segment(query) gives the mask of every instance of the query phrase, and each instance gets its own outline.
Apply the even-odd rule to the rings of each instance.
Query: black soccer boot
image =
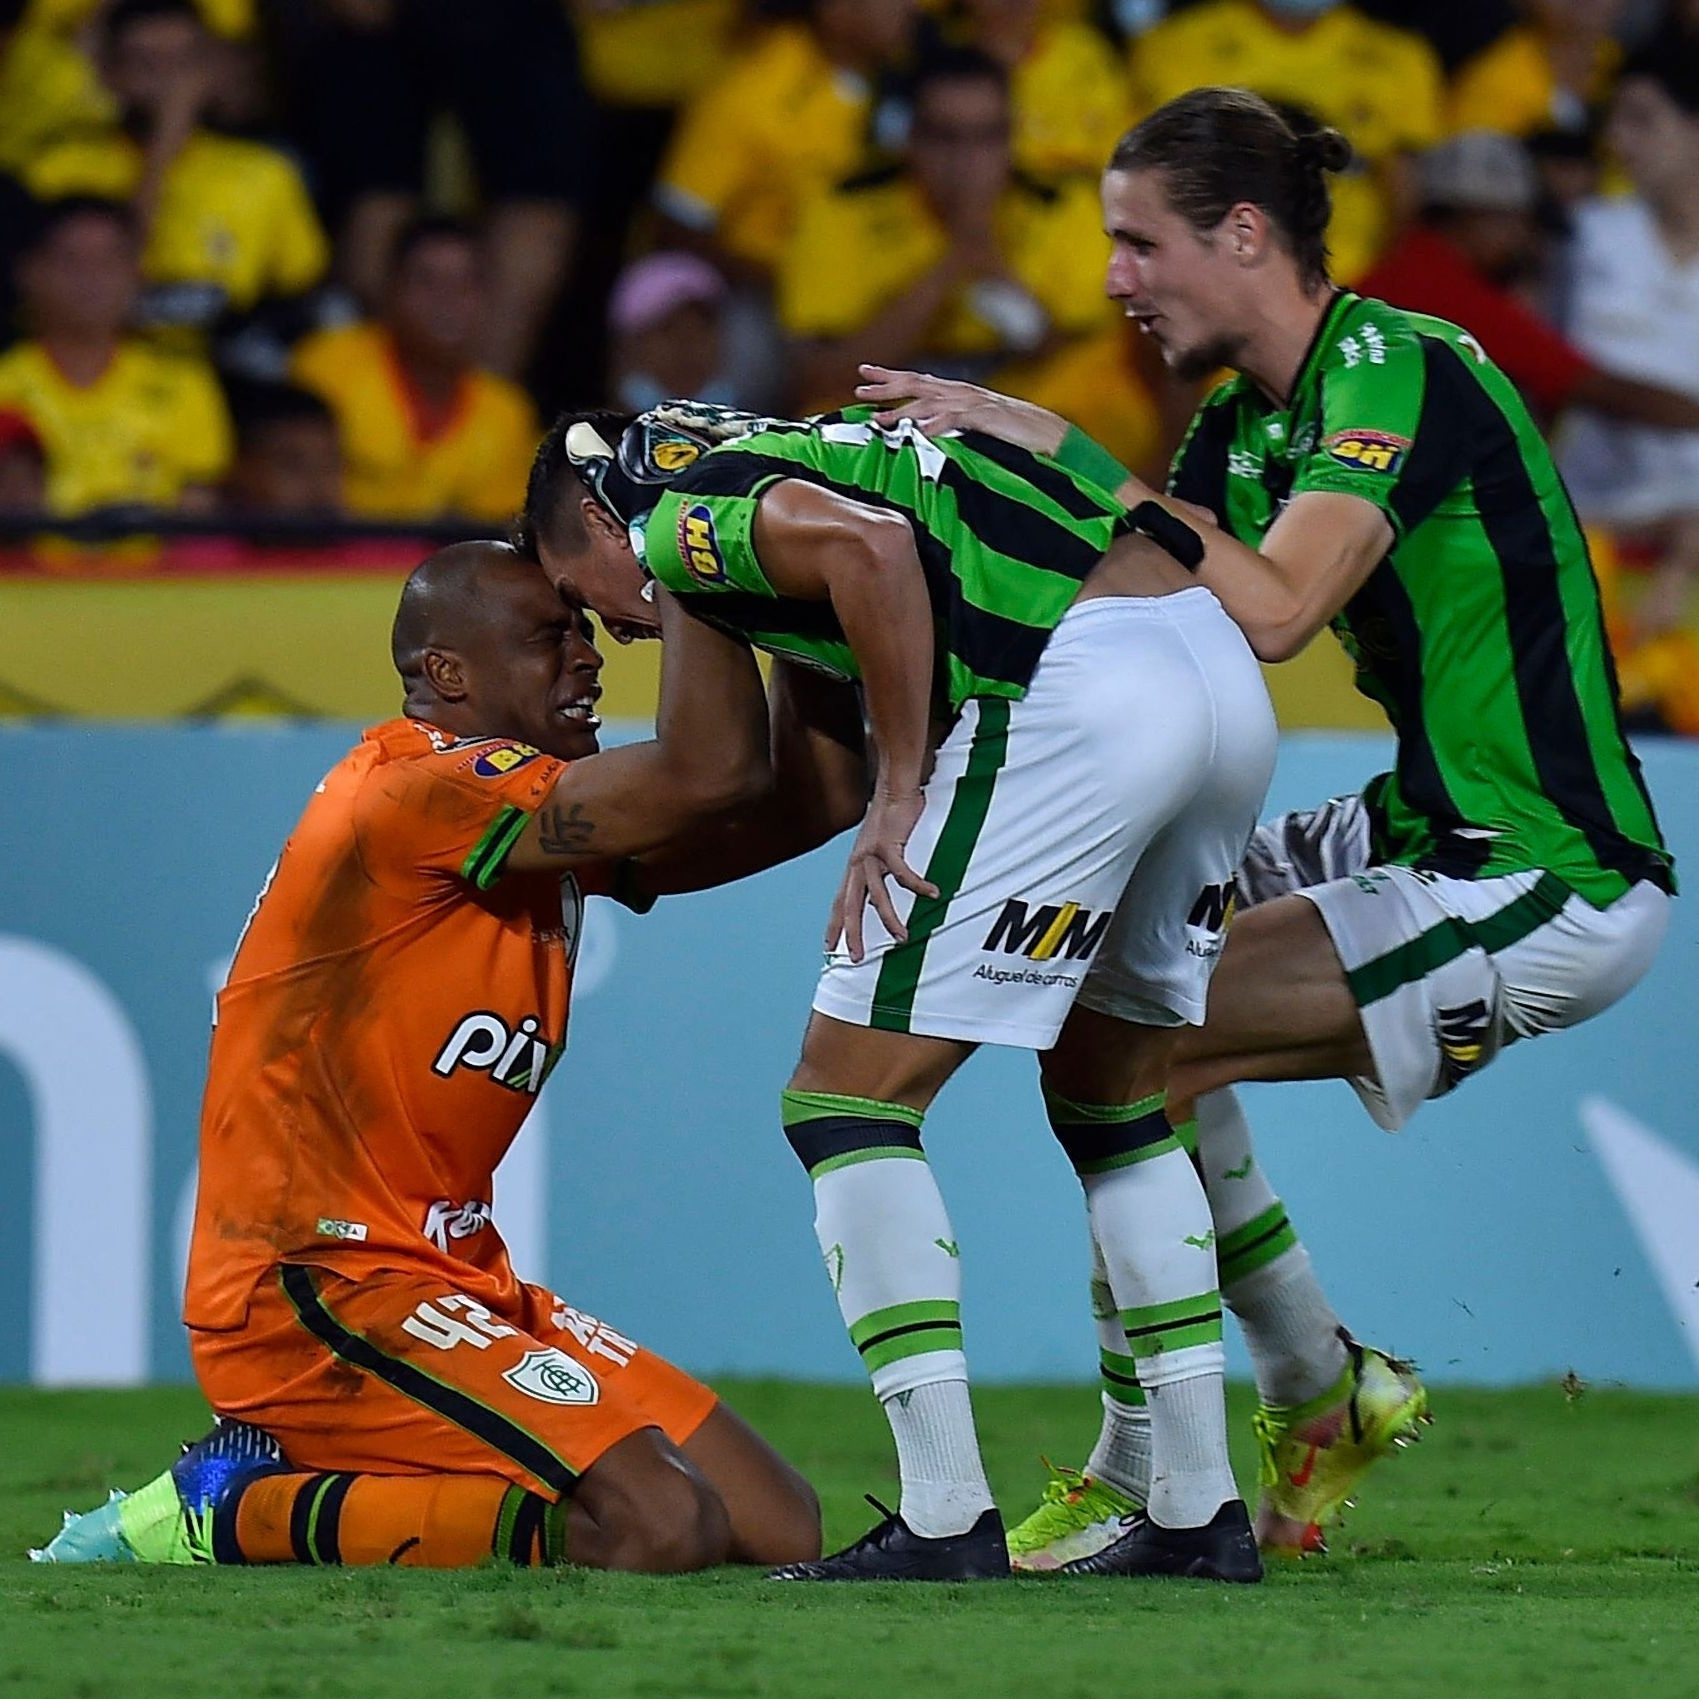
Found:
[[[844,1550],[818,1560],[788,1564],[772,1570],[767,1579],[786,1581],[959,1581],[1005,1579],[1011,1574],[1002,1519],[995,1507],[984,1512],[965,1534],[930,1539],[914,1533],[898,1515],[868,1494],[868,1500],[885,1518],[866,1535]]]
[[[1263,1567],[1244,1502],[1236,1498],[1225,1502],[1206,1526],[1170,1530],[1142,1515],[1126,1533],[1099,1552],[1063,1565],[1060,1573],[1099,1576],[1170,1576],[1239,1583],[1259,1582],[1263,1577]]]

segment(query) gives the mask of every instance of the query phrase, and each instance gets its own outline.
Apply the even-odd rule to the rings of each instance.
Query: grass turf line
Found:
[[[745,1570],[674,1579],[484,1569],[472,1572],[80,1569],[29,1566],[21,1553],[55,1531],[61,1509],[98,1503],[108,1485],[139,1486],[205,1426],[204,1405],[185,1389],[73,1394],[0,1390],[0,1699],[390,1699],[459,1699],[702,1695],[717,1699],[858,1694],[1103,1699],[1123,1693],[1201,1699],[1434,1699],[1434,1695],[1689,1699],[1699,1687],[1699,1398],[1598,1390],[1571,1397],[1555,1386],[1502,1392],[1440,1390],[1427,1440],[1381,1468],[1327,1559],[1279,1568],[1263,1588],[1101,1581],[938,1587],[772,1587]],[[888,1434],[874,1401],[862,1390],[745,1382],[725,1388],[730,1400],[811,1475],[824,1499],[829,1547],[847,1542],[873,1521],[860,1492],[896,1493]],[[1038,1452],[1078,1462],[1094,1430],[1095,1399],[1085,1388],[990,1388],[975,1392],[989,1472],[1007,1514],[1023,1515],[1043,1483]],[[1234,1391],[1235,1435],[1245,1436],[1249,1397]],[[1248,1444],[1235,1458],[1243,1484],[1255,1481]]]

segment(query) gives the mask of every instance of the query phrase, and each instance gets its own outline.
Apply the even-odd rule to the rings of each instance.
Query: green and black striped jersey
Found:
[[[870,506],[900,514],[910,523],[928,590],[938,638],[936,688],[952,711],[971,698],[1023,696],[1048,637],[1109,545],[1122,510],[1109,490],[1053,460],[975,433],[931,440],[906,425],[888,430],[870,423],[873,408],[860,407],[799,422],[763,420],[752,433],[711,448],[673,480],[640,529],[647,570],[700,616],[746,637],[760,648],[851,679],[860,675],[830,604],[777,596],[755,555],[753,525],[759,496],[780,479],[801,479]],[[1114,478],[1113,463],[1104,455],[1104,476]]]
[[[1198,414],[1174,461],[1170,493],[1213,510],[1236,538],[1257,548],[1289,499],[1306,491],[1343,492],[1372,502],[1391,522],[1393,547],[1332,624],[1355,665],[1357,688],[1384,708],[1399,738],[1395,769],[1369,785],[1378,859],[1468,878],[1547,868],[1593,903],[1608,903],[1641,878],[1673,891],[1673,872],[1637,762],[1620,729],[1615,679],[1584,535],[1545,444],[1513,386],[1473,337],[1453,324],[1344,292],[1327,311],[1284,408],[1241,375],[1214,391]]]

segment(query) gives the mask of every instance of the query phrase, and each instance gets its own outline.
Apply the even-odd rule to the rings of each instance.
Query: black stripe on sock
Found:
[[[533,1493],[528,1492],[515,1515],[508,1553],[509,1560],[519,1566],[530,1567],[544,1562],[543,1541],[543,1527],[546,1502]]]
[[[302,1324],[340,1359],[375,1376],[407,1397],[473,1435],[561,1493],[571,1493],[578,1479],[571,1467],[528,1432],[459,1389],[437,1381],[406,1360],[388,1356],[373,1343],[343,1326],[323,1304],[307,1266],[287,1264],[280,1270],[281,1283]]]
[[[322,1499],[311,1531],[312,1543],[316,1552],[316,1561],[322,1564],[340,1566],[342,1562],[340,1547],[340,1519],[346,1498],[357,1477],[351,1473],[337,1473],[332,1476]]]
[[[1136,1376],[1123,1375],[1104,1366],[1100,1371],[1102,1379],[1116,1385],[1137,1389],[1142,1389],[1142,1384]]]
[[[313,1503],[328,1477],[323,1474],[314,1474],[305,1480],[294,1496],[290,1516],[289,1535],[294,1562],[301,1565],[313,1565],[315,1561],[309,1542],[310,1513]]]
[[[1128,1340],[1176,1331],[1213,1322],[1218,1323],[1222,1320],[1222,1311],[1218,1306],[1181,1317],[1126,1330],[1126,1336]]]
[[[247,1490],[259,1476],[255,1476],[246,1481],[240,1481],[222,1495],[214,1508],[211,1520],[211,1540],[214,1562],[218,1565],[246,1565],[248,1560],[237,1539],[237,1526],[240,1504]]]
[[[786,1137],[804,1167],[811,1171],[820,1163],[862,1150],[897,1147],[922,1151],[921,1131],[905,1121],[845,1115],[823,1117],[795,1123],[786,1129]]]
[[[909,1323],[883,1331],[859,1342],[857,1349],[864,1354],[873,1347],[887,1341],[916,1333],[932,1331],[946,1331],[960,1334],[959,1323],[936,1320],[926,1320]]]
[[[1219,1254],[1224,1260],[1236,1261],[1258,1249],[1279,1235],[1290,1230],[1290,1220],[1283,1209],[1277,1219],[1261,1233],[1242,1245],[1235,1245]]]
[[[1051,1118],[1052,1131],[1077,1172],[1082,1166],[1097,1165],[1148,1147],[1172,1136],[1173,1130],[1164,1111],[1159,1109],[1130,1121],[1110,1123],[1062,1122]]]

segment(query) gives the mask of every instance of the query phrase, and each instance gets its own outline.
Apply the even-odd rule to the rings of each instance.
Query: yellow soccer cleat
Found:
[[[1348,1507],[1363,1476],[1378,1459],[1419,1439],[1422,1424],[1429,1422],[1428,1395],[1411,1364],[1359,1343],[1340,1329],[1349,1359],[1338,1383],[1320,1396],[1296,1406],[1262,1405],[1252,1419],[1261,1455],[1261,1496],[1255,1521],[1257,1540],[1264,1553],[1297,1557],[1326,1551],[1324,1530]]]

